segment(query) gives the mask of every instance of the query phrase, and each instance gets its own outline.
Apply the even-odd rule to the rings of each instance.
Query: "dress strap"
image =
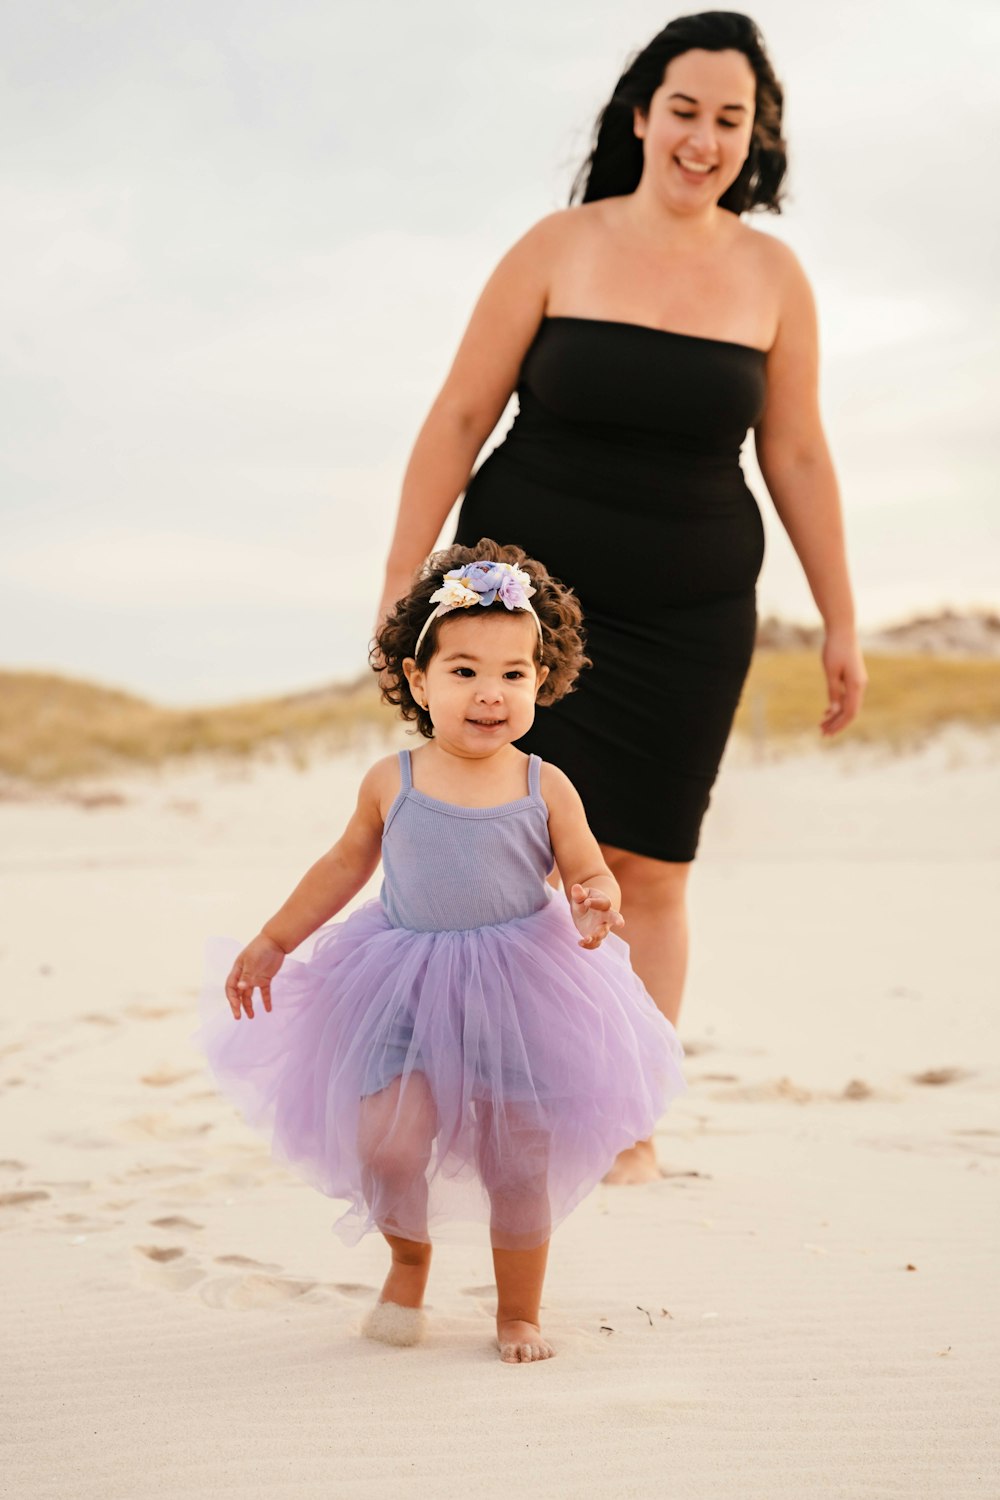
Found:
[[[542,762],[542,758],[533,752],[529,759],[529,794],[533,799],[541,801],[540,784],[540,774]]]
[[[401,781],[400,792],[406,792],[412,788],[412,767],[411,756],[412,752],[408,749],[398,751]]]

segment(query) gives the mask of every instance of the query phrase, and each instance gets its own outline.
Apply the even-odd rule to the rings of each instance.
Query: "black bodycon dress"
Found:
[[[455,540],[469,546],[484,537],[521,546],[578,594],[584,613],[591,667],[563,701],[541,710],[519,746],[561,766],[579,790],[594,834],[607,845],[668,861],[691,861],[753,652],[756,626],[756,582],[765,553],[761,515],[739,465],[742,442],[764,408],[767,354],[751,346],[626,323],[571,317],[545,317],[525,357],[517,386],[518,412],[512,427],[468,482]]]

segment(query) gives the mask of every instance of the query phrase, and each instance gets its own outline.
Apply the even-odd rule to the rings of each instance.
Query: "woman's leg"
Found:
[[[430,1267],[432,1248],[427,1237],[427,1186],[425,1174],[437,1128],[436,1109],[425,1075],[413,1071],[402,1089],[402,1078],[395,1078],[387,1087],[361,1101],[358,1132],[358,1150],[365,1196],[392,1251],[392,1263],[378,1301],[408,1308],[421,1307]]]
[[[601,849],[622,890],[622,913],[626,921],[620,935],[629,946],[632,966],[663,1014],[676,1026],[680,1010],[688,958],[688,936],[686,890],[691,863],[670,863],[603,845]],[[657,1163],[652,1137],[621,1152],[604,1180],[613,1184],[632,1184],[658,1179],[663,1175]]]
[[[530,1362],[552,1356],[556,1352],[540,1332],[540,1304],[548,1253],[550,1216],[547,1186],[548,1170],[548,1135],[537,1127],[537,1115],[520,1123],[516,1103],[498,1107],[482,1099],[476,1103],[477,1137],[476,1141],[477,1169],[491,1199],[491,1234],[498,1299],[496,1322],[497,1344],[503,1362]],[[497,1239],[510,1244],[522,1238],[530,1248],[498,1247]],[[547,1235],[542,1243],[537,1243],[539,1233]]]

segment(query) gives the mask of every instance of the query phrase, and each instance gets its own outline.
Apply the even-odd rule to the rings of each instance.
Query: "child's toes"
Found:
[[[556,1352],[549,1342],[530,1324],[514,1322],[499,1330],[497,1343],[502,1361],[508,1363],[528,1363],[552,1357]]]

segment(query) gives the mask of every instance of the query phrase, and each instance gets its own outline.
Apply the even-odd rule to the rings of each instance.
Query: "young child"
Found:
[[[348,828],[234,961],[225,986],[233,1020],[254,1019],[255,988],[267,1014],[239,1027],[206,1011],[198,1038],[220,1083],[252,1124],[269,1126],[273,1151],[326,1194],[351,1201],[333,1229],[348,1245],[379,1229],[392,1249],[390,1273],[362,1332],[390,1343],[415,1344],[425,1330],[424,1298],[434,1230],[459,1220],[489,1222],[498,1295],[497,1346],[504,1362],[529,1362],[554,1353],[538,1322],[550,1232],[601,1179],[621,1149],[649,1136],[666,1104],[684,1088],[679,1039],[630,968],[617,885],[588,826],[580,798],[562,771],[516,749],[539,706],[564,696],[584,663],[580,608],[574,596],[519,549],[482,540],[472,549],[454,546],[432,556],[379,630],[374,655],[385,698],[416,724],[425,745],[380,759],[365,775]],[[368,882],[382,858],[382,891],[342,922],[325,926]],[[320,928],[308,962],[286,958]],[[567,896],[546,883],[555,863]]]

